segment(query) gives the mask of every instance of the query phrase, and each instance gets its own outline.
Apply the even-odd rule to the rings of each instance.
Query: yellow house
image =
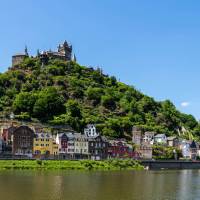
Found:
[[[36,133],[36,137],[34,138],[33,151],[35,155],[55,155],[53,154],[57,151],[55,150],[56,148],[54,144],[53,145],[54,140],[51,134],[47,133]]]
[[[58,156],[59,154],[59,145],[54,141],[53,140],[52,147],[52,155],[54,156]]]

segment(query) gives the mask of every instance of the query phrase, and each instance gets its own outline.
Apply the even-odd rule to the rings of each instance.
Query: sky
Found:
[[[185,0],[169,0],[165,1],[155,0],[78,0],[5,0],[7,1],[0,0],[0,72],[5,72],[11,64],[11,58],[13,54],[23,52],[25,45],[27,45],[30,54],[36,54],[37,49],[43,50],[56,49],[57,45],[66,39],[73,45],[73,49],[76,54],[79,63],[86,66],[101,67],[105,74],[114,75],[119,80],[135,87],[142,92],[153,97],[158,101],[169,99],[175,104],[180,111],[193,115],[200,120],[200,92],[199,92],[200,80],[200,1],[196,0],[191,1]]]

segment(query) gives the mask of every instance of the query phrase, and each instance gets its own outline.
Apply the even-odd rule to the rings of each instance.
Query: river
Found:
[[[200,199],[200,170],[183,170],[175,171],[177,170],[167,171],[132,171],[110,172],[95,172],[65,171],[25,171],[0,171],[0,199],[5,200],[193,200]]]

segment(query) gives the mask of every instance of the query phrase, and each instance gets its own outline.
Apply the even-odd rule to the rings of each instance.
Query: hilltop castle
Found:
[[[49,59],[60,59],[65,61],[69,61],[73,60],[76,61],[76,58],[74,54],[72,57],[72,45],[70,45],[66,42],[65,40],[63,44],[59,44],[58,49],[57,51],[50,51],[52,50],[46,51],[42,51],[41,53],[38,49],[37,55],[36,57],[40,58],[40,59],[43,64],[47,64]],[[12,66],[15,66],[20,64],[25,58],[29,57],[28,50],[26,46],[24,52],[25,53],[22,53],[16,54],[12,56]]]

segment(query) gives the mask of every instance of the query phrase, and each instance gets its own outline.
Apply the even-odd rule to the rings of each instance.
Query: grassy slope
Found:
[[[8,117],[11,112],[15,113],[16,118],[23,120],[41,121],[49,124],[58,125],[68,125],[77,131],[81,131],[87,123],[96,123],[100,131],[105,135],[113,137],[129,137],[131,134],[131,129],[133,125],[137,125],[146,130],[168,133],[166,134],[170,135],[178,134],[176,130],[183,126],[192,134],[198,136],[200,131],[199,125],[193,116],[180,113],[170,101],[157,102],[152,98],[145,95],[140,92],[133,87],[117,81],[115,77],[111,77],[104,75],[100,69],[95,70],[91,68],[84,67],[74,62],[65,62],[57,60],[51,60],[48,65],[42,67],[40,61],[34,58],[29,58],[19,65],[0,75],[0,117]]]

